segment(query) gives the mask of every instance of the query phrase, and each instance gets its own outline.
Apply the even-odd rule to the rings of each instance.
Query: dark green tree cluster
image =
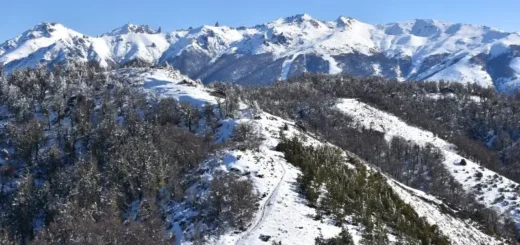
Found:
[[[302,173],[297,181],[309,203],[317,208],[320,216],[330,216],[339,225],[343,225],[347,216],[351,215],[355,217],[355,222],[361,223],[364,228],[363,244],[388,244],[387,233],[393,233],[402,240],[412,243],[431,244],[449,244],[448,240],[442,235],[436,226],[431,226],[422,218],[417,215],[411,206],[403,202],[387,183],[387,179],[379,173],[367,170],[363,165],[356,163],[352,166],[348,166],[356,160],[347,161],[338,149],[329,146],[313,147],[304,145],[298,137],[290,139],[284,139],[276,149],[283,151],[288,162],[300,168]],[[350,241],[348,234],[343,234],[337,242],[343,240]],[[323,244],[336,244],[334,239]]]
[[[315,240],[315,244],[318,245],[351,245],[355,244],[351,236],[346,229],[343,229],[341,233],[336,237],[328,239],[324,239],[323,237],[317,237]]]

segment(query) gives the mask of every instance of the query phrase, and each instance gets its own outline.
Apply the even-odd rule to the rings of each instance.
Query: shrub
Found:
[[[243,179],[230,173],[220,173],[210,182],[210,194],[209,203],[206,204],[207,208],[211,210],[210,214],[217,219],[221,227],[232,227],[244,230],[247,225],[253,217],[256,210],[256,205],[258,198],[250,181]]]

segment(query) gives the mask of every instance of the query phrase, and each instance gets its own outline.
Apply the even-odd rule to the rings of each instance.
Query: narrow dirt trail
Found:
[[[242,233],[242,234],[235,244],[238,245],[244,244],[243,241],[247,238],[262,224],[266,217],[269,213],[270,207],[269,209],[270,203],[275,200],[278,194],[279,189],[281,185],[285,180],[286,172],[286,170],[283,163],[280,162],[279,164],[281,167],[283,172],[282,176],[274,189],[269,196],[266,202],[261,206],[260,207],[260,215],[258,216],[257,217],[255,221],[246,232]]]

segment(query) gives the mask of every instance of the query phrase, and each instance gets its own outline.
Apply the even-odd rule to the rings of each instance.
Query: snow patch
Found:
[[[439,200],[432,196],[428,195],[423,192],[407,187],[398,182],[389,179],[388,183],[396,194],[406,203],[412,206],[412,207],[419,216],[425,218],[429,224],[440,227],[439,231],[450,239],[451,244],[461,245],[472,244],[502,244],[502,242],[483,233],[467,221],[461,220],[454,217],[441,211],[441,208],[444,204]],[[445,210],[450,208],[443,206]],[[456,213],[455,209],[450,212]]]
[[[296,54],[286,58],[283,63],[282,66],[282,73],[280,77],[280,80],[287,80],[292,64],[298,55],[299,54]]]
[[[337,62],[332,56],[328,55],[324,55],[323,57],[327,62],[328,60],[329,66],[329,74],[338,74],[342,73],[342,68],[339,67]]]

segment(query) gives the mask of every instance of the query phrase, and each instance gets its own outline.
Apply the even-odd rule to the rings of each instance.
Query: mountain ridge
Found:
[[[0,63],[9,72],[17,69],[70,61],[97,62],[102,67],[121,65],[138,60],[149,65],[159,65],[169,63],[194,79],[200,79],[204,82],[225,81],[246,84],[267,84],[306,72],[335,74],[342,73],[358,76],[381,76],[402,81],[407,80],[450,80],[466,83],[477,83],[485,87],[495,86],[499,92],[511,93],[520,89],[520,33],[503,31],[487,26],[448,22],[428,19],[422,19],[373,25],[348,17],[341,16],[332,21],[317,20],[307,14],[300,14],[249,27],[209,26],[166,32],[144,25],[126,24],[98,37],[87,36],[57,23],[42,23],[14,38],[0,44]]]

